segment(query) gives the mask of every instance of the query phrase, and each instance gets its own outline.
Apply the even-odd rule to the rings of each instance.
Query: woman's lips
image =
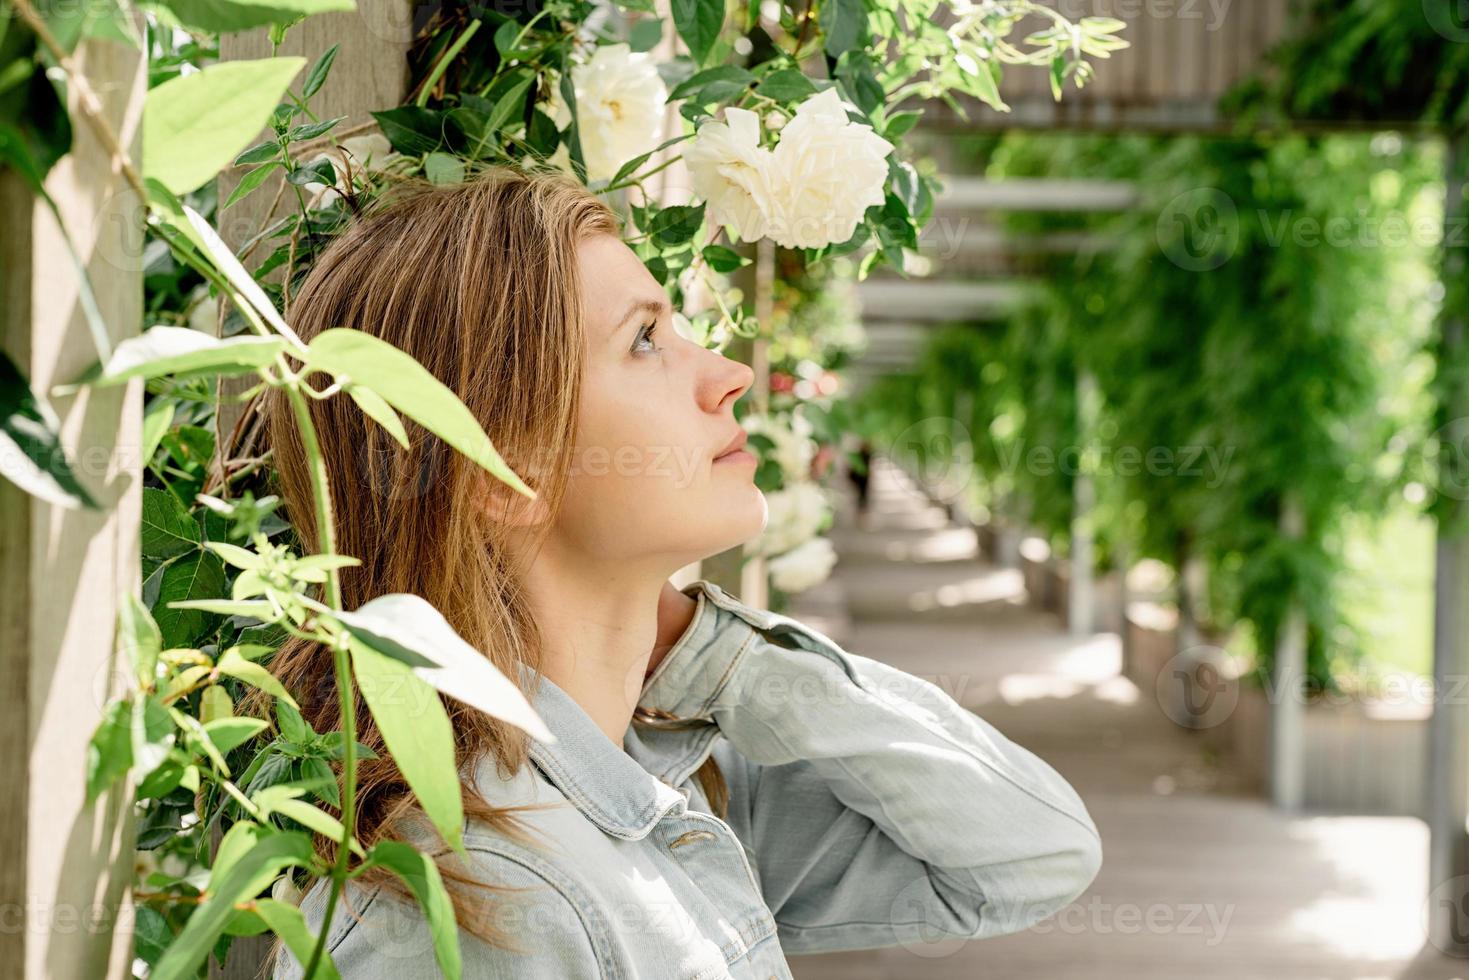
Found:
[[[714,458],[713,462],[718,463],[747,462],[755,462],[756,458],[751,452],[746,449],[741,448],[721,455]]]

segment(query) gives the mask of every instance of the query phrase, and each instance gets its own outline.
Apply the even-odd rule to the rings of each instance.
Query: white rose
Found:
[[[773,586],[787,593],[797,593],[816,586],[828,578],[837,560],[837,556],[831,541],[824,537],[816,537],[807,541],[791,551],[771,560],[768,564],[768,570]]]
[[[649,54],[632,52],[628,43],[617,43],[597,47],[587,62],[573,66],[571,73],[576,102],[582,154],[589,181],[608,180],[629,160],[655,149],[661,140],[668,91]],[[570,111],[561,100],[557,85],[550,101],[552,116],[559,129],[570,123]]]
[[[754,241],[767,235],[767,219],[777,190],[772,186],[771,153],[760,146],[760,117],[750,110],[729,107],[724,110],[724,121],[706,121],[700,128],[682,156],[689,171],[694,194],[706,202],[706,215],[712,224],[733,226],[735,240]]]
[[[754,553],[761,555],[778,555],[789,551],[818,534],[830,513],[830,504],[820,486],[810,481],[802,481],[766,494],[768,518],[765,530],[752,544]]]
[[[887,158],[894,145],[876,134],[870,126],[851,122],[835,89],[829,88],[807,99],[781,130],[780,141],[773,153],[772,165],[783,205],[770,215],[770,237],[785,247],[813,248],[849,240],[869,206],[884,203],[888,169]]]
[[[724,109],[724,121],[705,121],[684,154],[696,195],[707,201],[707,212],[714,223],[734,226],[736,239],[748,241],[768,236],[785,247],[817,247],[849,240],[870,205],[883,203],[888,169],[886,158],[894,147],[865,124],[852,123],[836,90],[829,88],[805,100],[790,119],[775,110],[766,116],[766,128],[781,134],[774,151],[760,147],[760,118],[753,112],[732,107]]]

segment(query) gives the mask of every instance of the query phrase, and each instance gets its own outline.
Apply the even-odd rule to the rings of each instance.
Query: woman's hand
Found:
[[[665,581],[659,599],[657,618],[658,622],[655,644],[645,671],[645,678],[651,675],[692,623],[698,600],[685,594],[669,581]]]

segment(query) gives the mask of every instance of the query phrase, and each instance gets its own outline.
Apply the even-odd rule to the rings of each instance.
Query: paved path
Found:
[[[1120,643],[1114,634],[1079,641],[1066,635],[1052,615],[1026,608],[1020,576],[977,561],[973,532],[953,526],[921,497],[898,469],[879,460],[875,469],[873,522],[864,530],[854,527],[849,498],[843,498],[833,536],[841,558],[832,583],[793,607],[792,614],[819,624],[850,649],[925,677],[1057,768],[1080,791],[1104,837],[1104,867],[1089,891],[1052,920],[1018,934],[954,946],[873,951],[793,959],[798,980],[936,980],[948,978],[995,980],[1181,980],[1444,980],[1469,978],[1469,961],[1445,958],[1426,946],[1421,917],[1426,884],[1427,832],[1417,818],[1286,816],[1239,790],[1227,768],[1209,756],[1197,735],[1176,727],[1120,673]],[[822,595],[844,599],[847,619],[822,605]]]

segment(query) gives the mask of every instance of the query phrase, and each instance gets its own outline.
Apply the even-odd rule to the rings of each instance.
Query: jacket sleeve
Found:
[[[764,897],[775,918],[787,953],[809,953],[987,937],[1019,931],[1059,911],[1086,890],[1101,866],[1099,832],[1077,793],[1054,769],[923,679],[843,649],[827,637],[789,617],[749,607],[710,584],[698,615],[716,615],[716,627],[690,631],[700,641],[675,648],[650,679],[640,703],[685,718],[712,719],[733,751],[728,822],[754,853]]]

